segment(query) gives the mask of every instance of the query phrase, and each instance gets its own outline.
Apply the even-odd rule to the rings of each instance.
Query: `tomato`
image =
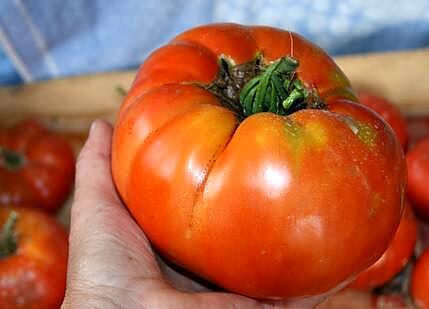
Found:
[[[409,117],[407,125],[409,133],[409,139],[408,148],[409,150],[413,148],[419,141],[425,138],[429,138],[429,116],[421,116],[417,117]]]
[[[379,114],[392,128],[400,142],[403,148],[406,149],[408,138],[407,123],[405,118],[402,114],[398,107],[393,104],[386,99],[375,95],[364,92],[359,92],[359,98],[360,102],[364,104]]]
[[[0,210],[0,226],[3,227],[0,239],[0,307],[9,309],[18,308],[41,308],[45,309],[54,308],[59,308],[65,292],[68,238],[66,231],[50,216],[36,209],[21,207],[12,207],[2,206]]]
[[[289,298],[323,293],[345,282],[377,260],[385,250],[399,223],[405,184],[405,163],[401,147],[390,128],[372,111],[358,103],[346,77],[326,53],[297,34],[269,27],[251,27],[232,24],[211,24],[192,29],[179,35],[168,44],[153,52],[140,68],[135,80],[120,109],[114,132],[112,150],[112,173],[119,193],[132,214],[159,252],[177,264],[231,291],[257,298]]]
[[[406,156],[408,167],[408,195],[413,203],[416,212],[424,218],[429,219],[429,143],[429,137],[416,144],[413,149],[408,152]]]
[[[391,280],[406,264],[413,254],[417,238],[417,222],[412,211],[411,206],[407,203],[404,213],[394,237],[390,243],[387,249],[383,254],[379,260],[375,263],[358,275],[358,276],[352,283],[350,287],[361,290],[369,290],[382,285]]]
[[[419,227],[419,233],[418,237],[420,244],[422,250],[429,248],[429,224],[426,222],[420,222]]]
[[[6,205],[11,204],[17,205],[21,204],[34,206],[49,212],[53,212],[60,208],[68,196],[73,182],[74,170],[74,156],[71,147],[62,137],[50,132],[39,124],[33,121],[26,121],[13,127],[0,130],[0,204]]]
[[[410,293],[414,301],[418,308],[429,308],[429,255],[429,249],[426,249],[423,253],[418,259],[416,263],[412,272],[410,285]]]

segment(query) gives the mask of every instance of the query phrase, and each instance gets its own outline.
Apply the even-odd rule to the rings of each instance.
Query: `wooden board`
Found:
[[[37,117],[55,129],[70,132],[81,132],[86,130],[93,119],[99,117],[113,121],[121,101],[121,96],[117,88],[127,89],[132,81],[136,71],[125,71],[67,78],[14,87],[0,87],[0,124],[9,124],[26,117]],[[410,51],[348,56],[336,58],[337,63],[341,67],[357,89],[366,89],[384,96],[400,106],[403,112],[409,115],[422,114],[429,114],[429,49]]]
[[[377,94],[384,96],[399,106],[402,111],[407,115],[414,115],[429,114],[429,49],[422,49],[412,51],[359,55],[337,58],[336,61],[349,78],[356,89],[364,89]]]

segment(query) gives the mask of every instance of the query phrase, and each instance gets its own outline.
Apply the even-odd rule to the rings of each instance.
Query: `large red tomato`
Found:
[[[394,277],[406,264],[413,254],[417,238],[417,222],[410,205],[407,203],[404,213],[394,237],[388,247],[379,260],[361,273],[350,286],[355,289],[364,290],[369,290],[382,285],[386,283]]]
[[[425,309],[429,308],[429,255],[429,249],[427,249],[418,259],[414,267],[411,278],[410,287],[410,292],[413,299],[418,308]]]
[[[257,298],[280,298],[306,296],[325,292],[337,286],[376,261],[385,250],[400,220],[405,182],[405,167],[402,150],[389,126],[373,112],[358,103],[346,77],[326,53],[297,34],[269,27],[249,27],[233,24],[216,24],[198,27],[185,32],[154,52],[141,67],[130,91],[121,107],[115,127],[112,154],[112,169],[117,189],[133,215],[157,249],[172,261],[229,290]]]
[[[70,192],[73,181],[74,171],[74,156],[70,145],[60,136],[50,132],[39,124],[33,121],[26,121],[14,127],[1,129],[0,134],[0,205],[17,204],[31,205],[46,211],[53,212],[60,208]]]
[[[1,230],[0,245],[0,308],[4,309],[25,308],[42,309],[59,308],[64,296],[66,280],[68,237],[66,231],[50,216],[36,209],[19,207],[13,208],[2,206],[0,210],[0,226]]]
[[[429,220],[429,138],[427,138],[422,140],[413,147],[413,149],[408,152],[406,156],[408,165],[408,194],[413,203],[417,213],[423,217]]]
[[[400,142],[403,148],[406,149],[408,138],[407,123],[405,118],[402,114],[398,107],[384,98],[364,92],[359,92],[359,101],[369,107],[380,115],[392,128]]]

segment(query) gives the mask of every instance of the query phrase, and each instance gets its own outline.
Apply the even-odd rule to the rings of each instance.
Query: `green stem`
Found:
[[[296,59],[289,57],[283,57],[273,63],[264,69],[263,72],[252,79],[244,86],[240,94],[240,102],[243,108],[244,116],[248,116],[255,113],[264,112],[272,112],[277,114],[284,115],[296,110],[296,107],[305,108],[305,102],[309,94],[301,82],[297,79],[296,72],[299,64]]]
[[[10,256],[16,252],[17,246],[17,240],[15,232],[15,228],[18,217],[18,215],[15,211],[11,211],[7,220],[4,224],[1,231],[0,236],[0,260]]]
[[[312,108],[321,109],[325,108],[325,104],[317,94],[316,89],[305,87],[303,83],[298,79],[296,71],[299,65],[297,60],[289,56],[281,58],[269,65],[265,65],[262,53],[258,53],[253,60],[247,63],[237,65],[227,57],[222,56],[219,60],[219,68],[218,75],[214,81],[207,85],[203,84],[195,84],[209,91],[218,98],[221,104],[234,112],[241,121],[248,116],[256,113],[265,112],[270,112],[282,115],[287,115],[292,113],[301,109]]]
[[[25,161],[25,159],[23,155],[15,151],[0,146],[0,156],[3,160],[4,167],[9,170],[16,170],[20,168],[21,168]]]

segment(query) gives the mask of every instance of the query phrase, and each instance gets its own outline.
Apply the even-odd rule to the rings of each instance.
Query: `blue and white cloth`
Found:
[[[277,0],[255,0],[251,1],[233,0],[45,0],[0,0],[0,84],[9,84],[55,78],[65,76],[132,68],[137,67],[151,51],[185,29],[209,22],[236,22],[246,24],[262,24],[280,27],[295,31],[314,41],[333,55],[361,52],[396,50],[429,46],[429,0]]]

